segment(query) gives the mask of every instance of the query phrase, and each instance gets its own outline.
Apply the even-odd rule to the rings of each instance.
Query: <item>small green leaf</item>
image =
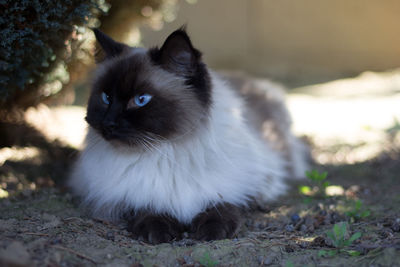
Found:
[[[361,252],[354,250],[346,250],[347,253],[351,256],[358,256],[362,253]]]
[[[355,233],[351,236],[349,240],[350,242],[351,243],[360,238],[362,234],[360,233],[362,232],[357,232]]]
[[[339,239],[342,235],[341,236],[343,225],[344,224],[338,224],[340,223],[336,224],[335,224],[333,228],[333,232],[334,232],[336,238]]]
[[[369,210],[366,210],[364,211],[360,214],[361,218],[365,218],[369,216],[371,215],[369,214],[371,214]]]
[[[312,199],[311,197],[306,197],[303,199],[303,203],[306,204],[307,204],[311,203]]]
[[[318,253],[318,257],[325,257],[327,255],[327,251],[323,250],[319,250]]]
[[[334,242],[336,241],[336,239],[333,233],[334,232],[329,231],[326,233],[329,239]]]
[[[312,189],[308,186],[300,186],[299,188],[299,192],[304,195],[306,195],[310,194],[311,190]]]
[[[330,250],[332,251],[328,251],[327,255],[331,257],[332,256],[336,255],[337,254],[337,250]]]
[[[318,257],[331,257],[337,254],[337,250],[319,250],[318,253]]]
[[[345,247],[350,245],[352,242],[349,240],[344,240],[343,243],[344,244],[340,247]]]
[[[218,263],[218,262],[212,259],[209,254],[210,253],[206,252],[203,255],[203,257],[199,259],[199,263],[205,266],[209,267],[213,267],[219,264]]]
[[[357,211],[361,209],[362,204],[361,200],[357,200],[355,203],[355,210]]]

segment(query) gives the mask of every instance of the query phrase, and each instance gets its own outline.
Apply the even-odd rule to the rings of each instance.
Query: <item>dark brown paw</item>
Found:
[[[160,216],[148,215],[143,217],[137,218],[133,220],[128,221],[128,231],[132,232],[133,238],[153,244],[165,243],[180,238],[180,232],[177,225],[174,225],[172,221]]]
[[[216,207],[211,208],[200,214],[196,216],[192,223],[192,238],[199,240],[206,241],[224,239],[228,238],[232,238],[236,233],[240,225],[240,222],[238,208],[231,205],[219,205]]]
[[[228,238],[232,238],[235,232],[229,229],[230,227],[221,223],[222,222],[206,222],[205,224],[199,225],[197,230],[194,234],[193,238],[198,240],[207,241],[224,239]]]

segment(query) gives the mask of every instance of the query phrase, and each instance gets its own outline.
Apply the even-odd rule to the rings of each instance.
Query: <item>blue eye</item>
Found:
[[[140,107],[142,107],[146,105],[151,100],[152,96],[148,94],[143,94],[139,95],[136,95],[134,98],[135,104]]]
[[[103,91],[101,97],[102,95],[102,101],[107,105],[111,104],[110,103],[110,99],[109,95],[108,95],[104,92]]]

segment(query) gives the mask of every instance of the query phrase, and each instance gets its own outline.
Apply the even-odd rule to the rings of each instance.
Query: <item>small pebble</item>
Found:
[[[392,223],[391,228],[394,232],[400,232],[400,223],[396,221]]]
[[[263,256],[258,256],[257,260],[258,258],[258,264],[262,265],[263,263],[264,265],[264,261],[265,257]]]
[[[115,238],[114,233],[113,231],[108,231],[106,234],[106,239],[113,241],[114,241]]]
[[[22,192],[22,195],[27,198],[31,196],[32,194],[32,190],[28,189],[24,189]]]
[[[285,251],[289,253],[291,253],[295,251],[295,248],[291,245],[289,244],[285,246]]]
[[[297,224],[297,222],[301,219],[299,215],[298,214],[294,214],[291,216],[291,220],[293,224]]]
[[[0,250],[0,263],[4,266],[32,266],[30,255],[26,247],[21,242],[17,241],[13,241],[10,245],[6,246],[8,247]]]
[[[335,223],[341,220],[341,219],[338,213],[334,212],[333,211],[331,215],[332,221],[332,223]]]
[[[61,244],[62,243],[62,239],[60,237],[57,237],[53,238],[50,242],[51,245]]]
[[[308,247],[308,243],[304,242],[300,242],[299,245],[301,248],[307,248]]]
[[[324,219],[324,224],[326,225],[330,225],[332,221],[331,215],[329,214],[327,214]]]
[[[264,265],[270,265],[274,262],[275,258],[273,257],[266,257],[264,261]]]
[[[271,254],[273,255],[265,256],[258,256],[258,262],[260,266],[265,266],[270,265],[274,263],[276,257],[275,254]]]
[[[285,226],[285,230],[289,232],[293,232],[294,230],[294,226],[291,224],[289,224]]]
[[[314,218],[310,216],[307,216],[305,219],[305,225],[308,227],[312,226],[313,224],[314,226]]]
[[[194,263],[194,261],[192,257],[188,255],[184,255],[183,258],[186,264],[193,265]]]

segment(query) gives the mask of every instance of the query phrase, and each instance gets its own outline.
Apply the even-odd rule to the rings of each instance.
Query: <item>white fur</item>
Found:
[[[92,208],[95,215],[109,217],[133,209],[149,209],[157,213],[169,214],[177,218],[180,222],[189,223],[198,214],[211,205],[225,202],[237,205],[246,205],[249,198],[254,197],[263,201],[274,199],[285,191],[284,177],[287,176],[285,162],[282,156],[265,143],[247,124],[242,116],[243,101],[222,81],[213,75],[213,89],[212,104],[209,121],[206,126],[169,141],[164,141],[144,152],[114,146],[106,141],[93,130],[89,130],[86,147],[82,152],[76,164],[70,180],[70,185]]]

